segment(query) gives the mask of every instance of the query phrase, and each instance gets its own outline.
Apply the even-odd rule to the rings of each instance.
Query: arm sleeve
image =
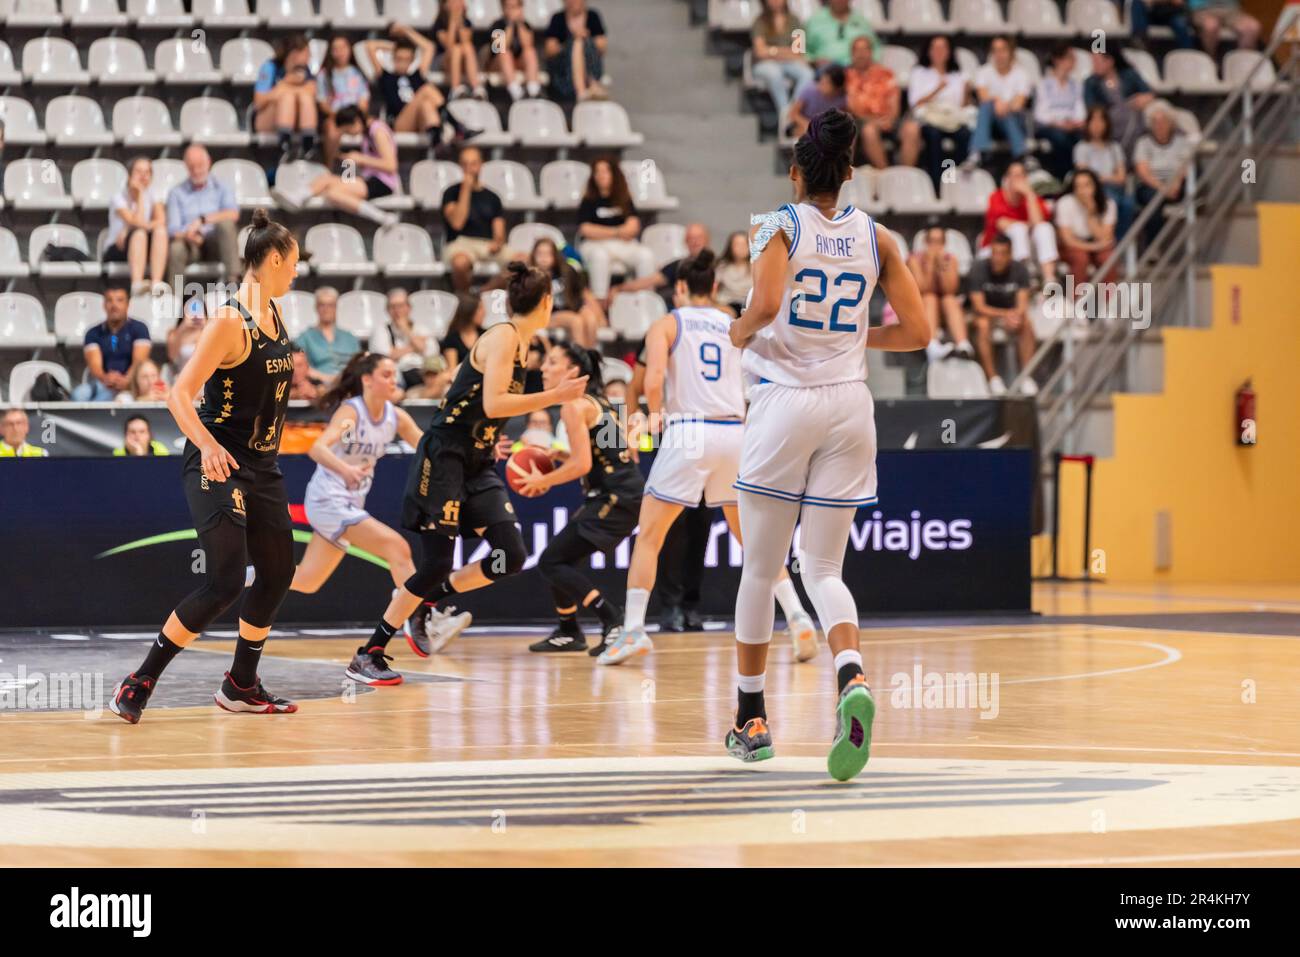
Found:
[[[792,215],[786,207],[766,213],[751,215],[751,225],[760,226],[750,242],[750,256],[751,262],[755,261],[778,231],[784,232],[789,242],[793,245],[795,230],[795,223]]]

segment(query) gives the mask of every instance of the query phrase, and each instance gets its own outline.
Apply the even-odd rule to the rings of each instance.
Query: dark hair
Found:
[[[130,289],[128,281],[120,278],[110,278],[105,281],[104,286],[105,292],[114,291],[119,291],[123,292],[130,298]]]
[[[417,49],[416,45],[407,36],[402,36],[393,41],[393,51],[402,50],[408,50],[414,53]]]
[[[258,208],[253,211],[251,219],[251,230],[247,237],[244,250],[244,260],[247,268],[255,268],[261,265],[273,250],[285,257],[297,243],[291,232],[281,224],[271,221],[266,208]]]
[[[310,49],[310,44],[306,36],[301,33],[292,33],[282,38],[275,47],[274,62],[283,69],[287,55],[302,49]]]
[[[748,245],[747,234],[743,231],[733,231],[727,238],[721,254],[719,258],[719,262],[727,264],[744,263],[748,264],[749,260],[749,256],[747,248],[742,258],[738,259],[733,256],[732,249],[736,238],[739,237],[746,240],[746,248]]]
[[[544,245],[550,246],[553,253],[553,262],[550,272],[553,279],[559,279],[563,285],[566,304],[566,308],[575,311],[580,307],[585,284],[583,277],[565,258],[553,239],[543,236],[536,241],[529,257],[529,264],[536,267],[536,256],[538,248]]]
[[[152,158],[145,154],[137,154],[129,159],[126,165],[128,174],[133,170],[138,163],[142,162],[149,163],[152,167]]]
[[[794,161],[803,178],[806,192],[809,196],[838,194],[843,183],[850,175],[855,141],[857,136],[857,124],[849,114],[841,110],[828,110],[813,118],[806,132],[800,138],[794,147]]]
[[[509,311],[515,315],[527,314],[535,310],[551,290],[551,278],[546,272],[516,260],[508,265],[509,278],[507,288]]]
[[[1088,109],[1084,123],[1085,142],[1088,140],[1087,132],[1088,128],[1091,124],[1094,115],[1100,115],[1104,123],[1104,139],[1110,142],[1113,138],[1113,128],[1108,109],[1103,105],[1098,104],[1093,106]]]
[[[130,415],[124,420],[124,436],[129,429],[131,424],[136,421],[143,421],[149,429],[151,437],[152,435],[152,427],[147,417],[139,413]]]
[[[836,90],[843,90],[846,82],[846,72],[844,67],[837,63],[833,63],[823,69],[821,76],[829,79]]]
[[[604,163],[609,166],[611,173],[611,187],[606,202],[617,207],[626,215],[631,215],[633,211],[630,189],[620,166],[613,157],[603,156],[592,161],[590,176],[583,197],[584,201],[596,202],[602,199],[596,184],[595,172],[598,165]]]
[[[604,388],[602,365],[602,356],[598,351],[581,347],[570,340],[555,344],[554,348],[562,350],[570,363],[577,367],[579,374],[588,377],[586,392],[590,394],[600,394]]]
[[[456,294],[457,304],[452,317],[447,327],[446,338],[459,337],[463,331],[473,325],[474,321],[482,305],[482,301],[478,297],[463,293]]]
[[[957,67],[954,44],[951,37],[945,34],[937,34],[928,39],[919,58],[919,65],[933,69],[938,69],[932,58],[930,49],[935,39],[940,39],[946,42],[949,48],[949,55],[946,69],[948,73],[959,72]]]
[[[716,255],[711,249],[705,248],[695,255],[681,260],[677,268],[676,279],[685,283],[690,294],[698,296],[710,295],[714,289]]]
[[[1017,46],[1015,39],[1011,34],[996,34],[990,38],[989,42],[990,52],[993,45],[1000,40],[1006,43],[1011,51],[1014,52]]]
[[[1086,168],[1078,168],[1072,172],[1069,185],[1070,195],[1074,194],[1074,185],[1081,177],[1090,179],[1093,185],[1094,193],[1092,200],[1092,212],[1099,216],[1104,216],[1109,200],[1104,190],[1100,179],[1093,170]]]
[[[1073,53],[1073,47],[1068,43],[1064,41],[1059,41],[1052,46],[1049,55],[1049,63],[1054,65]]]
[[[340,128],[348,127],[357,122],[362,122],[363,129],[369,125],[370,118],[363,107],[359,104],[350,104],[339,109],[334,117],[336,126]]]
[[[374,373],[380,363],[388,358],[387,354],[361,351],[353,355],[341,371],[334,385],[319,399],[319,407],[330,414],[346,400],[363,393],[362,377]]]
[[[344,69],[348,66],[356,66],[355,48],[351,40],[346,34],[340,32],[336,32],[330,36],[326,49],[325,59],[322,66],[322,70],[332,70],[336,68],[333,62],[331,54],[331,49],[335,41],[341,39],[348,43],[348,49],[349,53],[348,62],[344,65]]]
[[[990,244],[991,246],[998,245],[1003,245],[1010,247],[1012,244],[1010,239],[1005,232],[998,231],[993,237]]]

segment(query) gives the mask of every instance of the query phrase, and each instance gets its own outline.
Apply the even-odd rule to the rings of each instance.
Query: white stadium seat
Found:
[[[63,224],[47,224],[36,227],[29,238],[28,260],[33,272],[45,276],[73,277],[99,275],[101,268],[100,263],[95,261],[85,235],[80,228]],[[92,258],[91,262],[82,263],[72,262],[42,262],[43,252],[48,245],[68,246],[79,250]]]
[[[237,202],[241,208],[265,207],[274,205],[264,170],[256,162],[238,158],[225,158],[214,163],[211,172],[212,176],[223,181],[234,191]]]
[[[527,147],[564,148],[578,145],[579,139],[568,130],[563,111],[558,104],[550,100],[534,99],[523,99],[513,103],[509,109],[507,130],[520,145]]]
[[[182,160],[175,158],[159,158],[152,161],[152,170],[151,189],[164,203],[168,193],[177,185],[188,179],[188,172]]]
[[[590,166],[584,162],[573,160],[555,160],[544,165],[540,172],[540,191],[543,198],[552,209],[576,209],[580,203],[590,176]]]
[[[1038,58],[1034,51],[1026,47],[1017,47],[1015,51],[1016,62],[1026,73],[1032,86],[1036,87],[1041,78],[1042,67]]]
[[[67,95],[53,98],[45,110],[45,131],[48,138],[58,146],[86,147],[111,146],[114,141],[113,134],[107,129],[102,109],[97,101],[83,96]]]
[[[7,348],[38,349],[57,345],[57,338],[48,330],[44,310],[39,300],[28,294],[15,292],[0,295],[0,344]]]
[[[48,159],[25,158],[14,160],[6,165],[4,172],[4,193],[7,204],[16,209],[55,210],[71,210],[74,205],[72,198],[66,194],[62,174],[54,160]]]
[[[981,168],[968,171],[958,172],[955,182],[941,182],[940,197],[943,202],[952,206],[958,214],[983,215],[987,207],[989,197],[997,187],[991,174]]]
[[[223,44],[219,56],[220,71],[228,82],[237,86],[250,86],[254,84],[258,73],[262,65],[274,56],[274,49],[267,41],[255,38],[242,37],[229,40]]]
[[[1148,51],[1132,48],[1123,50],[1123,55],[1130,67],[1134,69],[1154,92],[1166,92],[1168,87],[1161,74],[1159,66],[1153,56]]]
[[[101,37],[91,43],[88,53],[88,71],[100,86],[137,86],[150,85],[156,82],[156,73],[148,68],[143,50],[135,40],[123,37]]]
[[[524,0],[525,17],[528,23],[536,29],[545,29],[553,15],[563,9],[564,4],[563,0]]]
[[[153,147],[180,146],[183,138],[175,129],[166,106],[162,101],[148,96],[132,96],[118,100],[113,109],[112,124],[113,132],[123,144],[128,146]]]
[[[1066,26],[1062,20],[1060,8],[1056,0],[1010,0],[1008,21],[1010,26],[1026,37],[1064,38],[1071,35],[1075,32]]]
[[[14,86],[22,83],[22,75],[15,65],[11,48],[6,42],[0,39],[0,87]]]
[[[1277,82],[1276,70],[1273,63],[1259,51],[1238,49],[1227,52],[1223,62],[1223,79],[1226,86],[1233,89],[1244,85],[1249,77],[1252,90],[1267,90]],[[1252,72],[1262,60],[1263,66],[1252,76]]]
[[[1219,78],[1214,60],[1207,54],[1199,50],[1178,50],[1167,52],[1163,62],[1165,82],[1168,86],[1186,94],[1219,94],[1228,92],[1228,86]]]
[[[321,14],[335,29],[360,30],[381,29],[387,25],[387,19],[379,15],[376,6],[376,0],[321,0],[320,6]]]
[[[555,226],[545,223],[522,223],[512,227],[507,240],[507,246],[512,249],[529,255],[538,240],[545,238],[551,239],[556,245],[558,250],[563,250],[566,245],[566,241],[561,231]]]
[[[619,164],[628,183],[634,203],[638,209],[646,211],[664,211],[676,209],[679,205],[678,199],[668,194],[663,174],[655,161],[650,159],[643,160],[624,160]]]
[[[304,248],[311,253],[310,264],[314,272],[319,275],[376,275],[378,268],[367,253],[364,241],[359,231],[349,225],[332,223],[314,225],[307,233],[304,242]]]
[[[250,13],[248,0],[193,0],[193,18],[206,27],[219,27],[227,29],[248,29],[257,27],[261,23],[261,18]]]
[[[643,228],[640,242],[651,249],[656,267],[659,268],[671,261],[681,258],[687,254],[685,239],[685,226],[680,224],[666,223],[657,223]]]
[[[1092,37],[1098,33],[1111,37],[1127,37],[1129,32],[1122,22],[1119,7],[1111,0],[1068,0],[1066,7],[1066,22],[1079,36]]]
[[[245,147],[251,142],[249,134],[239,129],[238,117],[233,105],[227,99],[214,97],[196,97],[183,104],[180,115],[180,128],[182,136],[188,140],[210,146],[222,146]]]
[[[502,16],[501,0],[466,0],[466,18],[475,29],[486,30],[494,21]]]
[[[447,188],[460,183],[464,175],[458,164],[443,160],[422,160],[412,165],[410,173],[410,195],[421,208],[432,209],[440,208],[442,196]]]
[[[620,104],[610,101],[586,101],[577,104],[573,109],[572,124],[573,132],[587,147],[616,149],[640,145],[644,142],[644,136],[632,130],[627,112]]]
[[[443,337],[458,305],[458,297],[453,293],[441,290],[421,290],[410,293],[409,298],[412,324],[419,330],[439,340]]]
[[[103,158],[92,158],[79,161],[72,170],[70,181],[71,196],[80,209],[107,209],[112,201],[125,187],[129,175],[123,164],[115,160]]]
[[[842,187],[836,204],[841,208],[851,204],[873,214],[884,212],[886,207],[878,198],[877,191],[878,172],[872,167],[865,165],[854,169],[852,177]]]
[[[179,314],[179,305],[170,289],[158,296],[148,291],[131,297],[128,304],[128,316],[144,323],[148,326],[151,338],[155,342],[165,342],[168,335],[174,327]]]
[[[325,25],[325,19],[314,11],[311,0],[256,0],[255,13],[261,17],[270,29],[287,28],[296,30],[319,29]]]
[[[978,56],[971,50],[965,47],[957,47],[954,51],[954,56],[959,70],[969,83],[981,66]]]
[[[515,210],[540,210],[545,208],[546,204],[539,196],[531,173],[527,167],[520,163],[509,160],[491,160],[484,163],[480,177],[483,184],[497,194],[506,209]]]
[[[151,27],[161,29],[190,28],[195,20],[186,11],[182,0],[127,0],[126,7],[128,16],[142,27]]]
[[[892,212],[911,214],[943,213],[950,210],[951,206],[935,197],[933,183],[928,173],[916,167],[894,166],[880,171],[877,183],[878,194]]]
[[[387,20],[411,24],[431,24],[438,14],[438,0],[381,0],[383,15]]]
[[[70,393],[72,388],[71,376],[67,368],[58,363],[44,360],[28,360],[15,365],[10,375],[9,390],[9,403],[23,403],[29,401],[31,390],[39,376],[47,373],[51,375]],[[0,345],[6,344],[0,339]]]
[[[442,275],[446,270],[436,256],[431,238],[427,230],[414,224],[401,223],[379,229],[374,233],[373,248],[373,259],[384,275],[391,277],[430,277]]]
[[[366,341],[371,337],[376,326],[387,322],[386,296],[378,292],[366,290],[351,290],[339,296],[337,312],[339,327]]]
[[[1075,57],[1071,77],[1082,84],[1092,75],[1093,71],[1091,51],[1078,47],[1074,48]]]
[[[117,0],[62,0],[61,6],[65,21],[77,28],[93,27],[104,28],[125,27],[129,19],[122,11]]]
[[[956,30],[968,36],[989,36],[1007,32],[1008,25],[996,0],[953,0],[950,9],[950,14],[953,25]]]
[[[760,0],[709,0],[707,7],[707,21],[710,29],[726,32],[748,32],[757,16],[762,12]]]
[[[214,68],[207,44],[197,44],[189,38],[175,38],[161,41],[156,48],[154,58],[154,69],[164,84],[189,84],[206,85],[220,83],[223,78],[221,72]]]
[[[71,41],[58,37],[40,37],[27,42],[22,52],[22,74],[32,85],[47,85],[70,86],[85,85],[90,82],[90,75],[82,66],[77,48]]]
[[[895,17],[886,13],[883,0],[852,0],[851,8],[864,15],[878,34],[882,32],[895,32],[898,28],[897,21]],[[820,0],[805,0],[807,7],[807,15],[811,14],[820,4]],[[801,14],[800,19],[806,22],[807,16]]]
[[[300,290],[291,290],[276,300],[280,310],[280,314],[290,338],[295,339],[317,323],[317,316],[314,297],[312,293]]]
[[[643,339],[651,325],[666,313],[663,299],[653,290],[641,290],[635,292],[618,294],[613,299],[609,313],[610,327],[627,339]]]
[[[882,47],[880,57],[881,64],[890,69],[894,74],[899,86],[905,88],[911,71],[916,66],[918,59],[917,54],[905,46],[890,44]]]
[[[9,229],[0,226],[0,277],[7,278],[19,278],[29,275],[30,269],[21,252],[17,238]]]
[[[106,317],[103,302],[103,297],[99,292],[75,291],[63,295],[56,301],[54,311],[54,334],[61,343],[72,346],[79,345],[84,341],[85,332],[91,327],[104,321]]]
[[[6,145],[39,145],[47,142],[47,138],[36,117],[35,111],[31,103],[21,98],[10,96],[0,96],[0,120],[4,125],[4,139]]]
[[[927,35],[952,32],[951,27],[946,22],[938,0],[905,0],[901,3],[895,2],[893,9],[896,23],[904,34],[919,35]]]
[[[63,16],[59,10],[57,0],[14,0],[12,8],[5,19],[10,27],[18,26],[41,29],[57,29],[63,24]]]
[[[322,165],[311,161],[298,160],[280,164],[276,171],[276,190],[292,195],[309,191],[311,184],[328,170]],[[307,209],[320,209],[327,208],[327,204],[321,196],[312,196],[303,206]]]
[[[470,129],[479,130],[480,134],[470,141],[473,145],[489,147],[511,145],[514,141],[514,136],[502,130],[497,108],[488,103],[472,98],[463,98],[449,102],[448,108],[458,121]]]

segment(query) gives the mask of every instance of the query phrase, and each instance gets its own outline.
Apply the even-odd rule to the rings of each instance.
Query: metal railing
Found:
[[[1125,268],[1126,281],[1147,283],[1152,322],[1139,323],[1114,317],[1096,319],[1084,330],[1066,318],[1023,368],[1009,390],[1015,392],[1059,350],[1060,362],[1039,389],[1038,398],[1043,455],[1071,450],[1073,430],[1081,415],[1108,385],[1150,325],[1196,325],[1196,277],[1202,237],[1213,237],[1221,232],[1250,187],[1242,171],[1245,160],[1257,160],[1291,132],[1300,102],[1300,44],[1294,44],[1274,83],[1267,83],[1267,69],[1286,34],[1279,32],[1241,86],[1230,94],[1208,122],[1182,170],[1185,174],[1183,198],[1170,202],[1158,194],[1141,211],[1107,259],[1087,277],[1095,287]],[[1147,225],[1158,215],[1165,220],[1156,237],[1139,252]]]

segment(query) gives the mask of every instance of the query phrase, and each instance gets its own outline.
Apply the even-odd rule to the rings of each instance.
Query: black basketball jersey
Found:
[[[441,442],[460,444],[474,457],[491,461],[493,448],[500,437],[506,418],[488,418],[483,406],[484,374],[472,366],[472,350],[462,363],[441,407],[433,417],[429,429]],[[522,394],[525,390],[525,368],[516,352],[509,391],[513,394]]]
[[[293,367],[291,343],[273,301],[271,307],[277,333],[269,338],[240,302],[232,298],[226,304],[237,309],[243,318],[245,350],[238,360],[227,366],[219,366],[204,385],[198,416],[217,441],[235,456],[253,460],[274,459],[278,451],[288,403]]]
[[[626,437],[616,412],[605,397],[588,394],[586,397],[598,407],[600,414],[594,424],[588,428],[592,457],[592,467],[583,480],[584,489],[589,496],[617,495],[622,501],[641,497],[644,483],[639,467],[632,459],[626,444]]]

